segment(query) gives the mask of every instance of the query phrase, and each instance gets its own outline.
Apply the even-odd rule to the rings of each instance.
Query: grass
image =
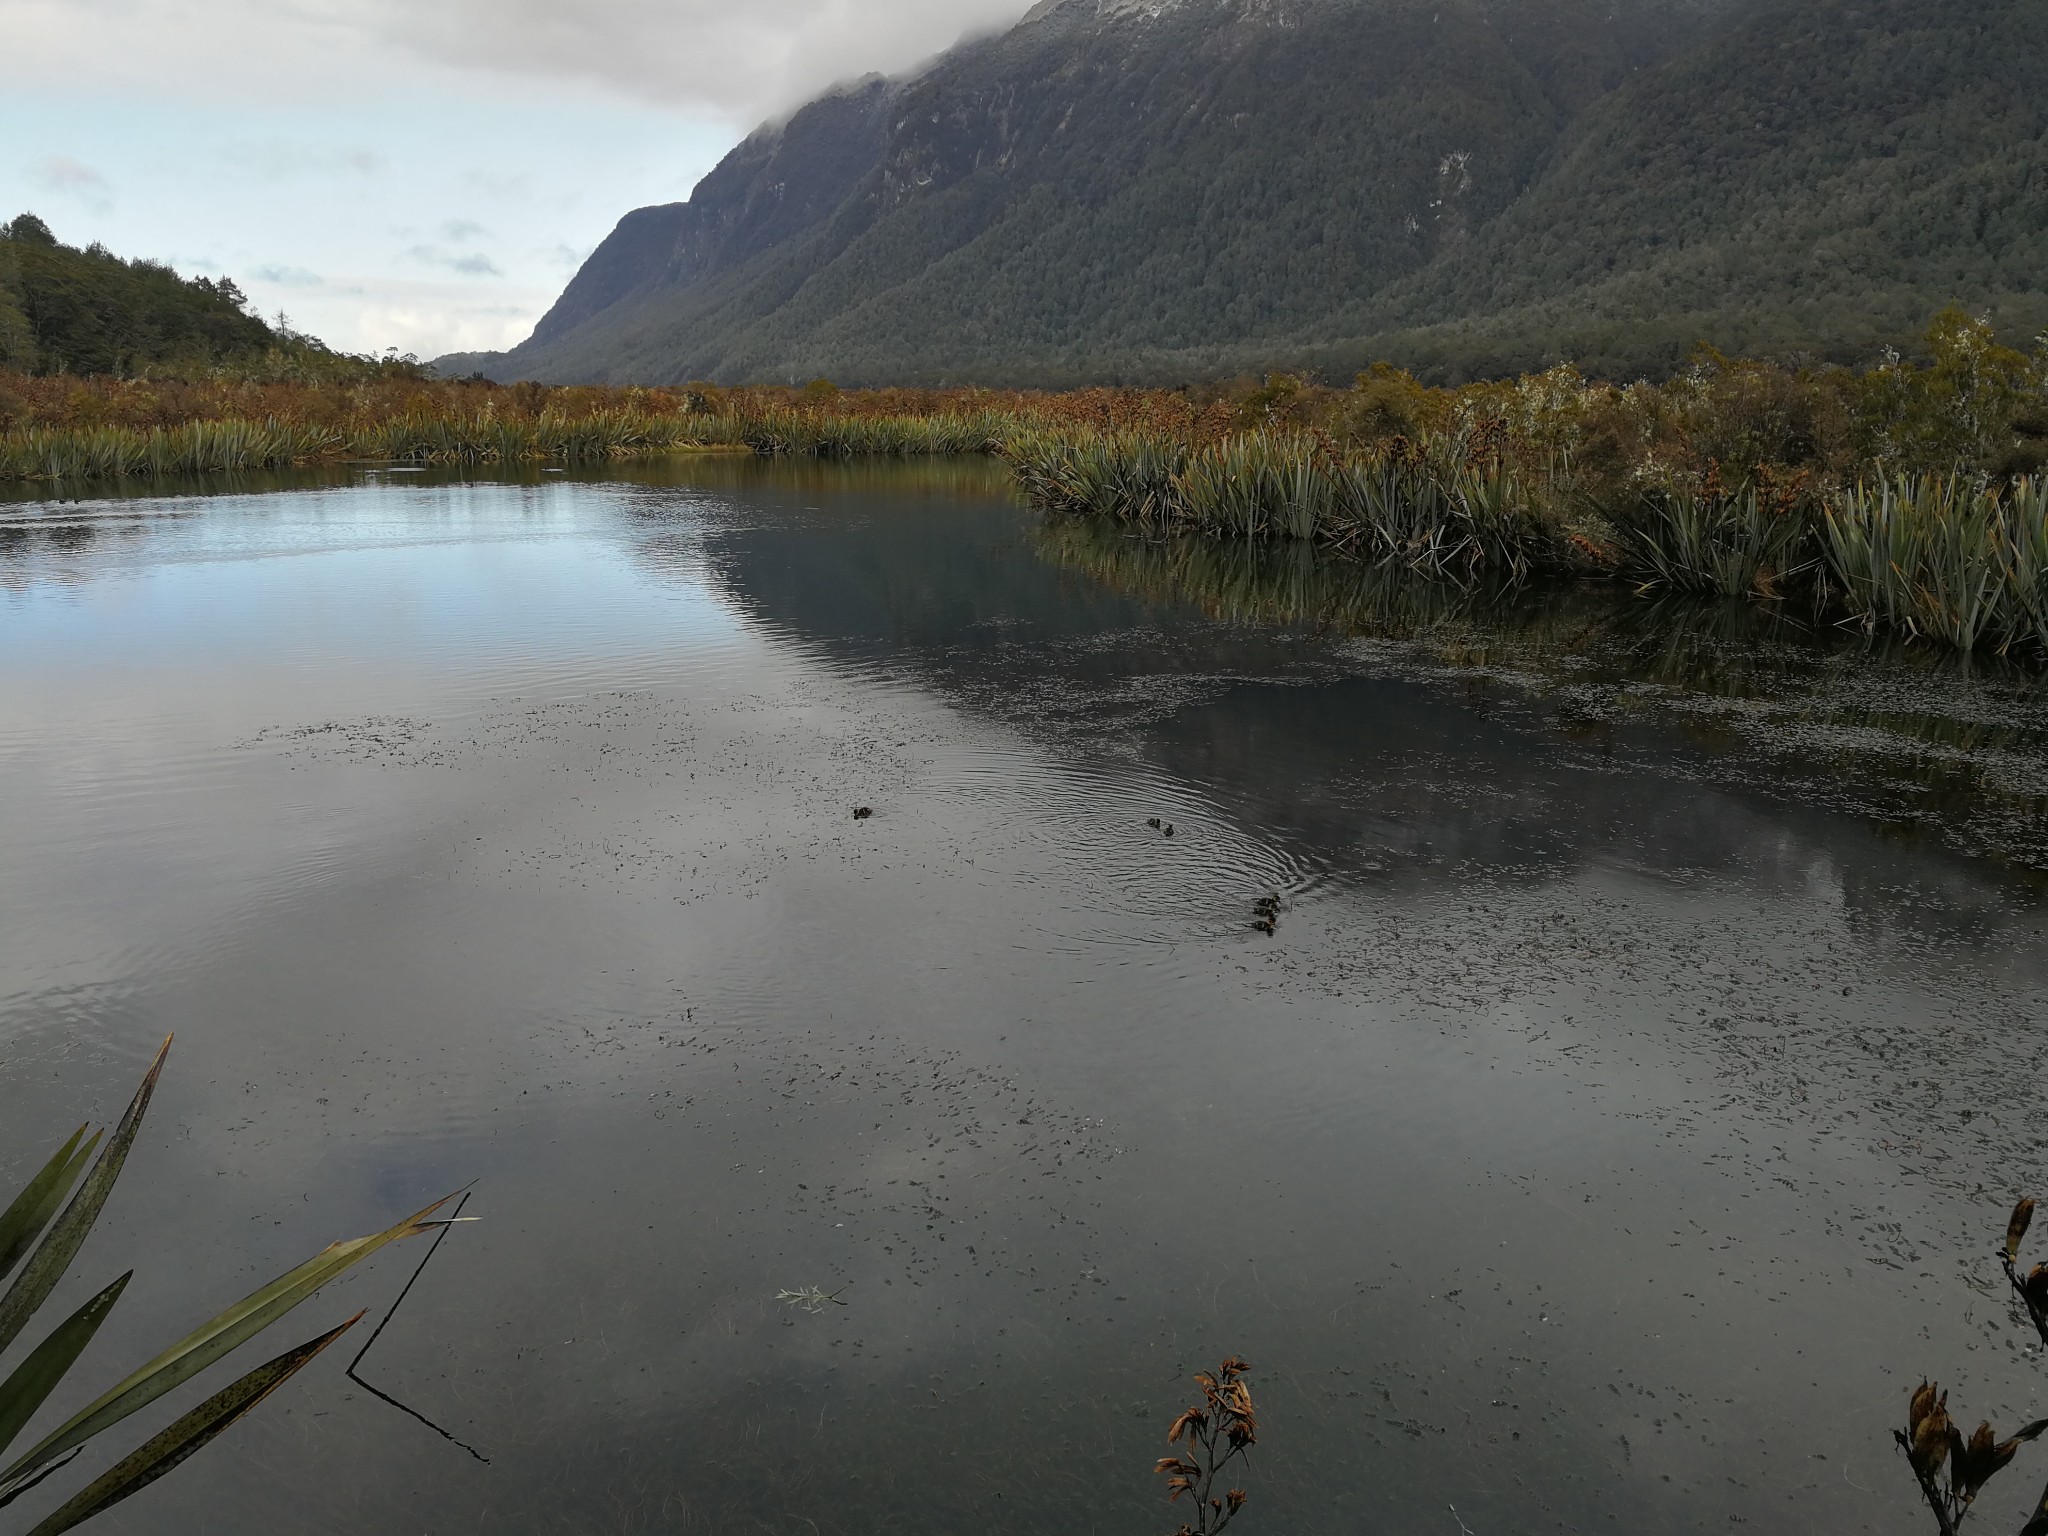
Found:
[[[140,430],[121,426],[57,429],[34,427],[0,436],[0,479],[30,480],[103,479],[275,468],[327,455],[339,445],[336,436],[325,429],[286,423],[230,420]]]
[[[541,461],[584,463],[681,451],[731,449],[764,455],[827,458],[943,456],[985,452],[1014,426],[997,416],[946,417],[892,416],[839,419],[792,410],[691,412],[605,405],[581,411],[548,411],[532,417],[486,411],[453,413],[421,409],[333,426],[267,419],[259,422],[235,418],[188,422],[173,426],[31,426],[0,434],[0,480],[95,480],[271,468],[350,460],[410,463],[475,464]]]
[[[576,463],[692,448],[738,445],[728,424],[625,410],[601,410],[582,415],[545,415],[533,420],[410,414],[339,429],[289,422],[228,419],[161,427],[30,428],[0,435],[0,480],[94,480],[275,468],[341,460],[470,464],[549,460]]]

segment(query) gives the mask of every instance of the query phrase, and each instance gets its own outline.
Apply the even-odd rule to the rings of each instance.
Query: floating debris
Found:
[[[872,808],[867,806],[860,806],[853,810],[853,817],[857,820],[870,819],[874,813]]]
[[[826,1293],[815,1287],[798,1290],[782,1290],[777,1293],[776,1300],[811,1314],[821,1313],[829,1303],[843,1306],[850,1305],[839,1299],[844,1290],[850,1287],[850,1283],[831,1293]]]

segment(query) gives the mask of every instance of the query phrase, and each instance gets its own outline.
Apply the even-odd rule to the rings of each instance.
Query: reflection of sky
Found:
[[[1890,1451],[1863,1412],[1927,1360],[1973,1362],[1969,1406],[2010,1422],[2039,1381],[1936,1256],[1982,1249],[1985,1186],[2039,1173],[2031,1051],[2026,933],[1859,930],[1836,872],[1860,865],[1897,892],[1934,862],[1852,823],[1676,777],[1659,746],[1595,758],[1537,721],[1429,682],[1313,669],[1295,642],[1116,599],[1043,563],[1017,535],[1024,514],[992,500],[813,490],[816,466],[677,466],[733,486],[438,485],[60,508],[0,546],[0,784],[0,1104],[39,1146],[119,1098],[165,1032],[179,1037],[151,1136],[94,1242],[154,1255],[101,1342],[126,1358],[318,1247],[476,1179],[479,1223],[450,1240],[369,1373],[494,1454],[486,1468],[316,1367],[290,1407],[243,1424],[219,1478],[170,1478],[123,1513],[135,1532],[268,1532],[287,1508],[306,1532],[613,1529],[619,1490],[676,1489],[693,1530],[743,1530],[818,1514],[821,1530],[1006,1531],[1139,1530],[1163,1508],[1145,1470],[1192,1365],[1234,1348],[1262,1363],[1274,1443],[1260,1446],[1262,1531],[1424,1530],[1452,1496],[1478,1532],[1613,1527],[1650,1536],[1739,1517],[1763,1529],[1888,1530],[1907,1493],[1867,1469]],[[393,1254],[322,1298],[330,1318],[395,1296],[413,1260]],[[829,1318],[790,1315],[778,1287],[853,1287]],[[1286,891],[1279,934],[1252,932],[1253,900]],[[1540,846],[1498,836],[1512,819],[1552,833]],[[305,1486],[351,1493],[307,1514]]]
[[[395,659],[419,669],[442,669],[571,643],[576,651],[616,654],[732,633],[735,618],[704,584],[669,571],[655,584],[618,539],[618,498],[567,485],[434,487],[398,484],[375,490],[238,498],[193,516],[193,502],[128,503],[57,509],[42,519],[9,520],[31,530],[0,558],[11,569],[0,611],[9,656],[64,669],[113,663],[151,671],[236,660],[268,668],[295,656],[356,657],[381,669]]]

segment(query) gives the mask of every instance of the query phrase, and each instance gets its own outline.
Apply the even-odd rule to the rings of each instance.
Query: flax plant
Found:
[[[204,1323],[46,1432],[10,1461],[7,1454],[71,1371],[124,1292],[134,1272],[123,1274],[64,1317],[0,1379],[0,1509],[65,1471],[95,1438],[189,1382],[290,1312],[343,1272],[391,1243],[445,1225],[430,1219],[445,1199],[376,1234],[332,1245]],[[50,1301],[78,1254],[131,1154],[171,1044],[166,1039],[111,1135],[80,1126],[0,1214],[0,1279],[16,1276],[0,1300],[0,1361]],[[248,1414],[359,1320],[359,1314],[278,1356],[219,1390],[88,1483],[29,1530],[26,1536],[56,1536],[107,1510],[172,1470]]]
[[[1723,486],[1720,466],[1715,463],[1699,486],[1683,484],[1647,489],[1622,528],[1634,569],[1644,584],[1723,597],[1777,597],[1810,566],[1811,527],[1804,502],[1804,477],[1782,480],[1763,468],[1738,486]]]
[[[2048,1419],[2033,1421],[2001,1441],[1987,1420],[1966,1437],[1949,1413],[1948,1394],[1925,1379],[1911,1394],[1905,1428],[1892,1431],[1942,1536],[1956,1536],[1988,1481],[2012,1463],[2022,1447],[2048,1432]],[[2048,1346],[2048,1265],[2036,1264],[2022,1276],[2018,1258],[2035,1214],[2035,1201],[2027,1196],[2019,1200],[2009,1217],[2000,1252],[2000,1264],[2013,1292],[2044,1344]],[[2048,1489],[2044,1492],[2019,1536],[2048,1536]]]
[[[1156,1462],[1155,1473],[1166,1477],[1169,1501],[1177,1505],[1184,1496],[1190,1499],[1189,1517],[1173,1536],[1217,1536],[1246,1506],[1248,1494],[1240,1487],[1216,1488],[1225,1470],[1247,1457],[1257,1438],[1257,1420],[1250,1392],[1241,1377],[1252,1368],[1248,1363],[1232,1355],[1213,1373],[1199,1372],[1194,1376],[1203,1393],[1203,1401],[1185,1410],[1169,1428],[1167,1443],[1180,1449]]]
[[[2025,480],[2002,492],[1956,476],[1904,477],[1855,486],[1824,511],[1825,557],[1849,619],[1870,631],[1889,628],[1967,649],[1985,645],[2003,652],[2044,640],[2041,618],[2048,596],[2043,482]]]
[[[1981,1422],[1967,1439],[1948,1415],[1948,1394],[1924,1379],[1911,1395],[1906,1428],[1894,1431],[1894,1439],[1903,1450],[1942,1536],[1955,1536],[1987,1482],[2011,1463],[2021,1447],[2048,1431],[2048,1420],[2035,1421],[2001,1442],[1988,1422]],[[2038,1536],[2039,1515],[2025,1529],[2021,1536]]]

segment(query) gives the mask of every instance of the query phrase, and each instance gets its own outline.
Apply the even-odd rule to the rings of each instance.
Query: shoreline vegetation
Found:
[[[1384,364],[1338,389],[1289,375],[1161,391],[840,390],[822,379],[800,388],[599,388],[436,380],[383,369],[352,380],[82,378],[0,373],[0,480],[63,482],[364,461],[424,464],[589,463],[649,454],[715,450],[826,458],[998,454],[1033,502],[1048,511],[1116,520],[1141,533],[1303,541],[1460,583],[1607,578],[1642,593],[1745,597],[1863,630],[2048,661],[2048,335],[2029,353],[2000,345],[1985,322],[1953,309],[1935,319],[1920,362],[1889,355],[1867,370],[1730,359],[1705,347],[1671,380],[1618,385],[1589,380],[1571,368],[1454,388],[1431,388]]]

